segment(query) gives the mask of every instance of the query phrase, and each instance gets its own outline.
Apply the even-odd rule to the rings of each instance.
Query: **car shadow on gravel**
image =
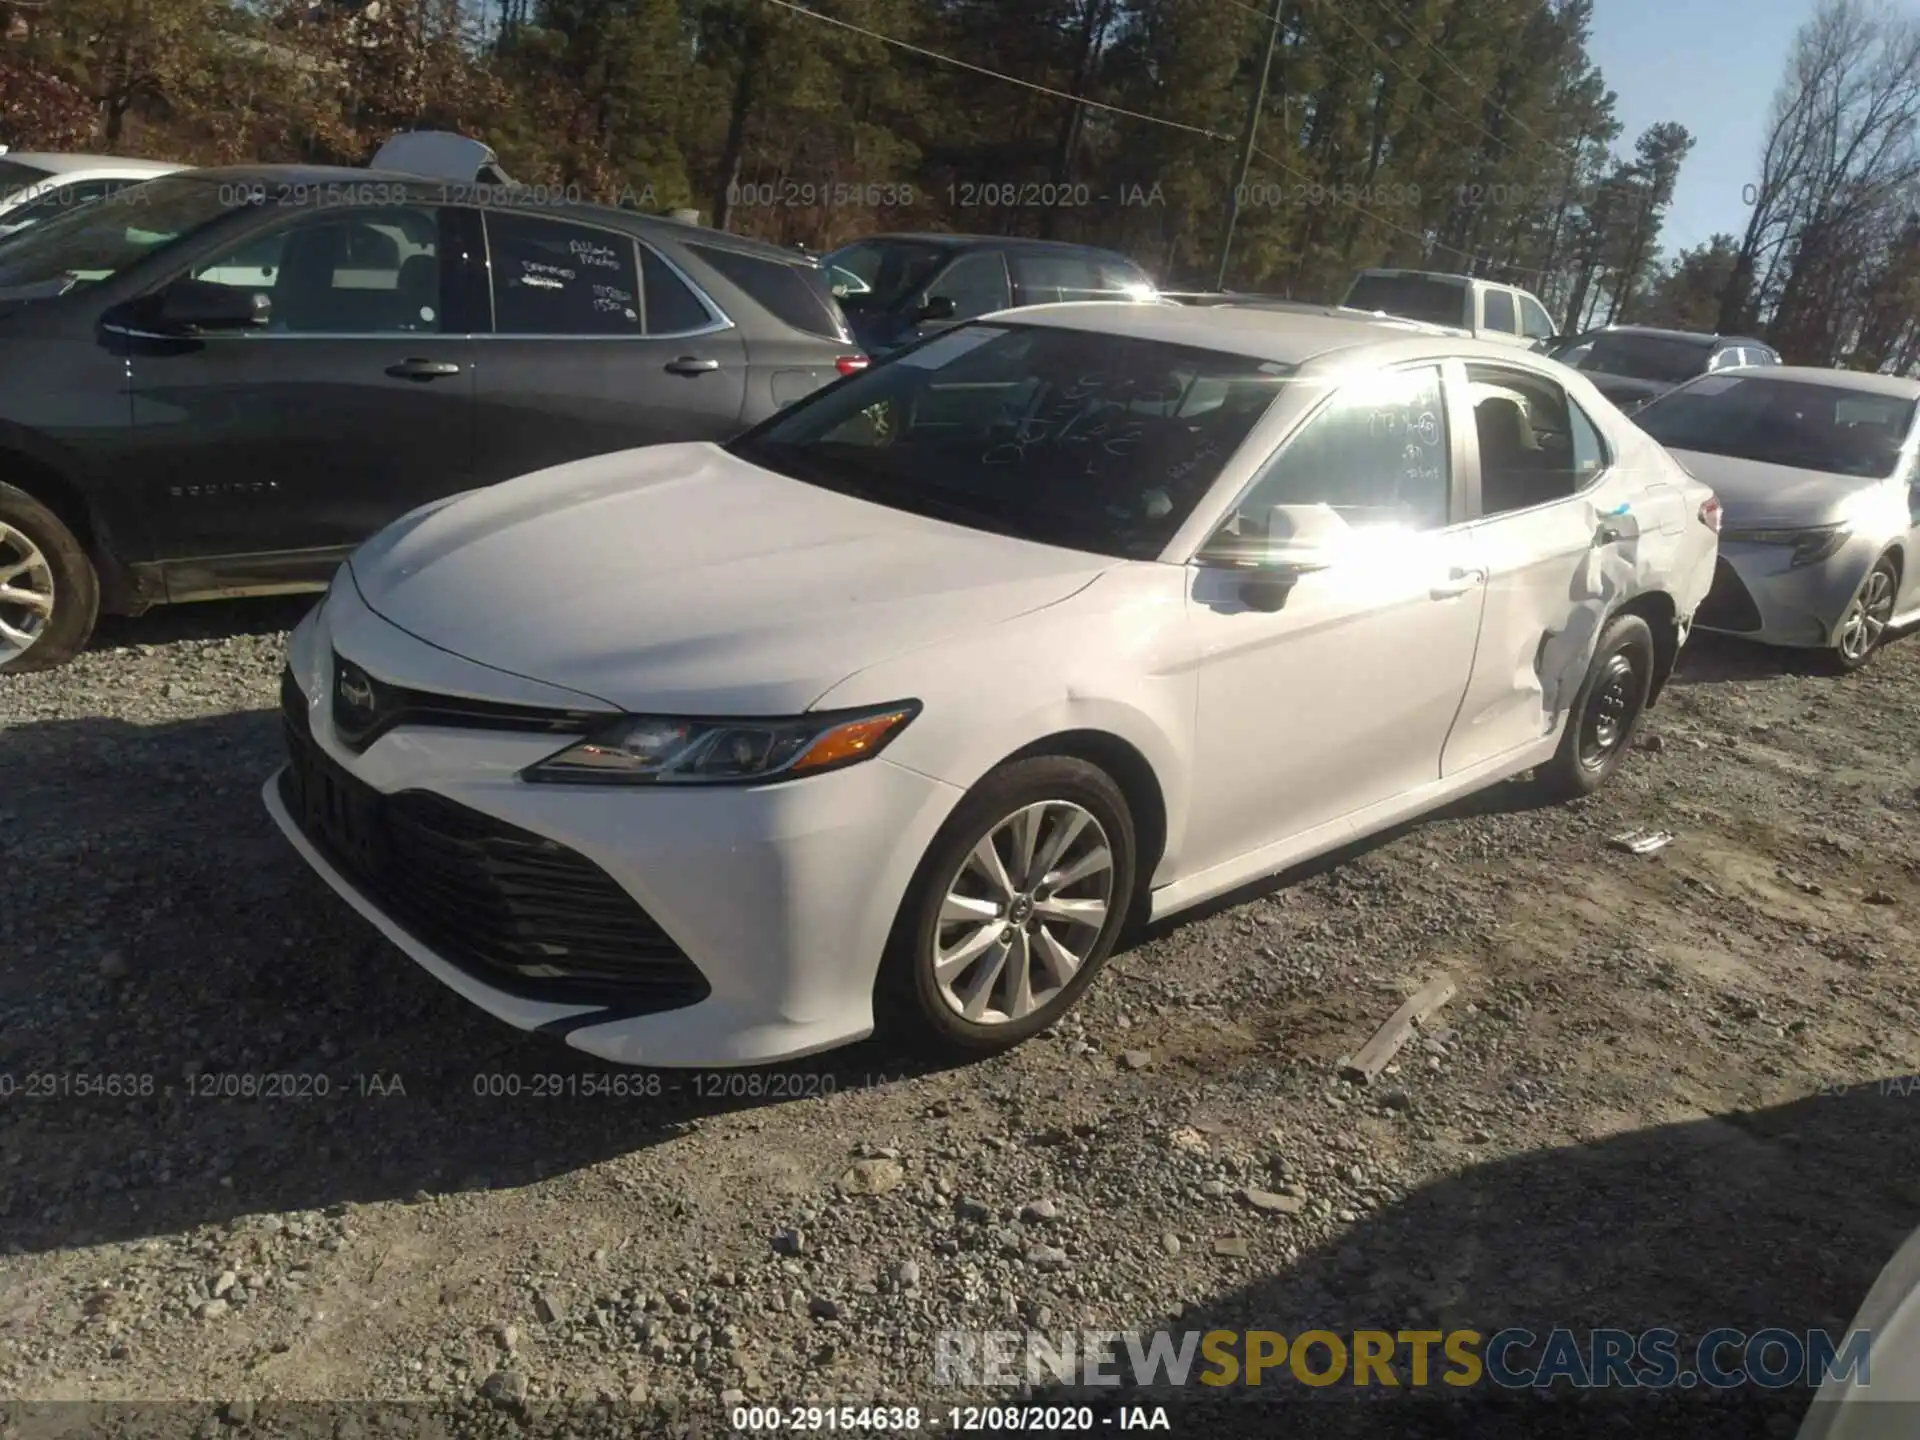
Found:
[[[608,1067],[551,1038],[522,1034],[486,1016],[411,963],[305,868],[264,814],[258,789],[282,759],[278,712],[263,710],[146,727],[105,719],[27,723],[6,731],[9,785],[0,798],[0,848],[8,857],[0,939],[0,1249],[33,1252],[170,1234],[240,1216],[530,1185],[661,1142],[703,1119],[737,1110],[826,1105],[833,1094],[899,1082],[933,1067],[874,1042],[775,1069],[694,1074]]]
[[[1250,1239],[1252,1262],[1207,1257],[1224,1293],[1173,1315],[1140,1315],[1141,1331],[1268,1330],[1292,1338],[1314,1329],[1350,1337],[1356,1330],[1478,1331],[1484,1341],[1514,1326],[1544,1339],[1558,1326],[1584,1338],[1592,1329],[1675,1330],[1679,1371],[1692,1371],[1699,1341],[1712,1329],[1826,1331],[1838,1343],[1880,1270],[1920,1221],[1920,1078],[1903,1074],[1764,1109],[1668,1124],[1493,1159],[1455,1172],[1359,1218],[1332,1242],[1287,1255],[1289,1219],[1245,1211],[1210,1228]],[[1791,1437],[1812,1395],[1803,1385],[1574,1390],[1563,1382],[1547,1394],[1495,1385],[1411,1387],[1406,1347],[1399,1351],[1400,1390],[1355,1387],[1350,1363],[1337,1383],[1309,1388],[1283,1364],[1254,1388],[1236,1384],[1202,1395],[1200,1359],[1185,1389],[1127,1393],[1125,1402],[1169,1405],[1179,1435],[1425,1436],[1464,1440],[1531,1440],[1535,1437]],[[1395,1123],[1448,1128],[1448,1116],[1423,1114],[1418,1099]],[[1086,1402],[1100,1392],[1066,1387],[1037,1397],[1040,1403]],[[1543,1354],[1539,1345],[1511,1352],[1523,1372]],[[1308,1369],[1326,1372],[1331,1352],[1316,1345]],[[1430,1383],[1452,1369],[1435,1346]],[[1871,1367],[1889,1371],[1900,1357],[1871,1353]],[[1723,1365],[1741,1362],[1739,1345],[1718,1352]]]

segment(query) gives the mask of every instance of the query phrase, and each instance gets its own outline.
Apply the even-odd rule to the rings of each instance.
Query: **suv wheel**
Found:
[[[66,663],[89,639],[97,617],[99,600],[97,576],[82,544],[51,510],[19,488],[0,482],[0,673],[11,674],[50,668]]]

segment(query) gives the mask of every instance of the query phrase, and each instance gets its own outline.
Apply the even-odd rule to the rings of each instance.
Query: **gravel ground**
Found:
[[[203,606],[114,623],[70,670],[0,681],[0,1432],[15,1433],[235,1433],[302,1416],[321,1433],[718,1433],[723,1405],[847,1399],[928,1407],[1017,1396],[934,1386],[934,1334],[953,1329],[1674,1327],[1840,1327],[1920,1213],[1915,957],[1920,923],[1920,641],[1898,644],[1858,677],[1816,678],[1768,654],[1698,639],[1625,773],[1593,801],[1535,810],[1510,786],[1145,938],[1114,960],[1077,1016],[1009,1057],[941,1071],[877,1045],[728,1083],[611,1070],[492,1022],[405,961],[309,874],[270,827],[257,788],[277,762],[276,676],[300,603]],[[1790,1435],[1806,1393],[1594,1403],[1471,1395],[1376,1404],[1287,1382],[1209,1412],[1163,1397],[1179,1434],[1273,1433],[1278,1405],[1292,1434],[1655,1434]],[[1404,997],[1442,971],[1459,992],[1370,1088],[1349,1086],[1337,1069]],[[1606,837],[1640,824],[1674,831],[1670,848],[1641,858],[1608,849]],[[185,1402],[141,1414],[27,1402]],[[231,1096],[232,1076],[274,1092]]]

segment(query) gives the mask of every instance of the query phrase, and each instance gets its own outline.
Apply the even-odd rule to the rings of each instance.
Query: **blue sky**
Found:
[[[1630,154],[1632,140],[1650,124],[1669,119],[1685,125],[1697,142],[1685,163],[1661,239],[1667,254],[1705,241],[1716,231],[1740,233],[1748,210],[1741,202],[1742,188],[1754,179],[1770,101],[1781,76],[1792,36],[1812,11],[1815,0],[1595,0],[1590,51],[1617,97],[1616,113],[1625,127],[1617,149]]]

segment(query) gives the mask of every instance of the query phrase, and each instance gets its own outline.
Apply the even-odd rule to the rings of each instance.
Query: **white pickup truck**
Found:
[[[1358,273],[1341,304],[1346,307],[1470,331],[1477,338],[1508,343],[1527,348],[1542,348],[1559,334],[1559,325],[1536,296],[1518,287],[1478,278],[1449,273],[1369,268]]]

